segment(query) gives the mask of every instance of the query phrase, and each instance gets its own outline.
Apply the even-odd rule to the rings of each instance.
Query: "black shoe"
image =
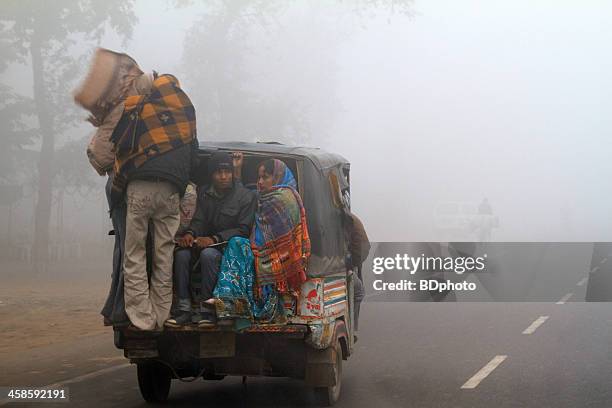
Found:
[[[156,328],[149,330],[144,330],[137,327],[131,323],[126,327],[124,328],[124,332],[128,332],[139,337],[141,336],[148,337],[155,337],[159,336],[162,332],[163,328],[154,327]]]
[[[192,323],[192,316],[191,312],[185,311],[178,311],[180,312],[176,316],[169,319],[165,321],[165,326],[174,327],[178,327],[190,324]]]
[[[113,327],[120,328],[125,328],[129,326],[130,326],[131,323],[128,318],[127,320],[125,320],[113,323]]]
[[[217,319],[214,310],[210,311],[211,310],[205,310],[200,312],[201,317],[199,321],[198,322],[198,327],[204,328],[209,327],[215,327],[217,323]]]
[[[234,326],[234,319],[226,318],[224,319],[218,319],[217,321],[217,325],[221,327],[223,327],[230,328]]]

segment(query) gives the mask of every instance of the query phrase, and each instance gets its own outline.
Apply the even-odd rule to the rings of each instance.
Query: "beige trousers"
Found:
[[[173,239],[179,225],[179,194],[171,183],[163,181],[147,181],[135,180],[128,183],[126,196],[127,206],[126,230],[124,259],[124,280],[126,312],[132,324],[142,330],[162,329],[165,321],[169,316],[172,299],[172,272],[174,243]],[[149,221],[151,221],[153,228],[153,240],[152,273],[149,286],[146,267],[146,243]]]

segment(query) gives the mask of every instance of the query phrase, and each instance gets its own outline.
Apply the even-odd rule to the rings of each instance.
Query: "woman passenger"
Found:
[[[250,239],[255,261],[256,282],[255,289],[259,299],[265,299],[273,293],[295,293],[306,279],[306,268],[308,259],[310,255],[310,243],[304,209],[301,198],[297,190],[296,181],[290,169],[281,160],[271,159],[259,164],[258,171],[257,187],[259,194],[258,203],[253,230]]]
[[[251,233],[250,241],[244,238],[234,237],[228,243],[223,256],[219,278],[213,294],[216,299],[216,309],[220,324],[234,324],[237,330],[248,326],[249,321],[281,323],[285,317],[280,294],[297,291],[306,279],[306,263],[310,253],[310,246],[304,210],[295,179],[286,165],[281,160],[267,160],[258,166],[258,179],[257,186],[259,194],[254,226]]]

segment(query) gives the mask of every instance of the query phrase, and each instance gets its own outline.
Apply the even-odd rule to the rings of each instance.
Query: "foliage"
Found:
[[[411,1],[362,0],[332,3],[320,2],[251,1],[241,0],[219,0],[206,3],[205,11],[188,32],[185,41],[183,69],[191,84],[191,94],[198,111],[200,139],[224,140],[279,141],[297,144],[307,144],[315,135],[319,140],[328,134],[335,116],[342,107],[334,92],[338,72],[336,58],[339,46],[345,37],[339,23],[356,26],[363,24],[380,12],[410,14]],[[175,3],[180,6],[192,5],[186,0]]]
[[[6,85],[0,84],[0,123],[2,123],[2,127],[0,139],[4,142],[0,152],[0,178],[3,184],[12,183],[10,178],[15,175],[15,170],[24,158],[22,151],[23,146],[30,144],[34,138],[38,136],[37,130],[32,125],[33,106],[31,100],[15,93]]]

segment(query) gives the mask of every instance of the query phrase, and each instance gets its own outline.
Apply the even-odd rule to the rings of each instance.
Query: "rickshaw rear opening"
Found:
[[[160,333],[134,332],[115,326],[115,344],[131,362],[137,364],[139,385],[144,398],[148,401],[157,402],[167,399],[171,379],[192,380],[199,377],[209,380],[219,380],[228,375],[287,377],[304,380],[307,386],[312,386],[323,405],[330,405],[337,401],[340,391],[342,364],[352,353],[354,344],[353,327],[353,271],[347,267],[347,244],[343,227],[342,212],[350,207],[349,163],[342,157],[318,149],[259,143],[220,143],[209,142],[200,144],[200,165],[195,181],[198,186],[208,183],[207,160],[214,151],[239,151],[244,154],[243,183],[247,188],[255,188],[258,164],[269,158],[282,159],[295,176],[304,205],[312,249],[307,270],[307,279],[300,288],[298,296],[292,299],[282,299],[287,319],[285,324],[265,324],[254,322],[242,331],[223,326],[205,328],[192,325],[165,328]]]

